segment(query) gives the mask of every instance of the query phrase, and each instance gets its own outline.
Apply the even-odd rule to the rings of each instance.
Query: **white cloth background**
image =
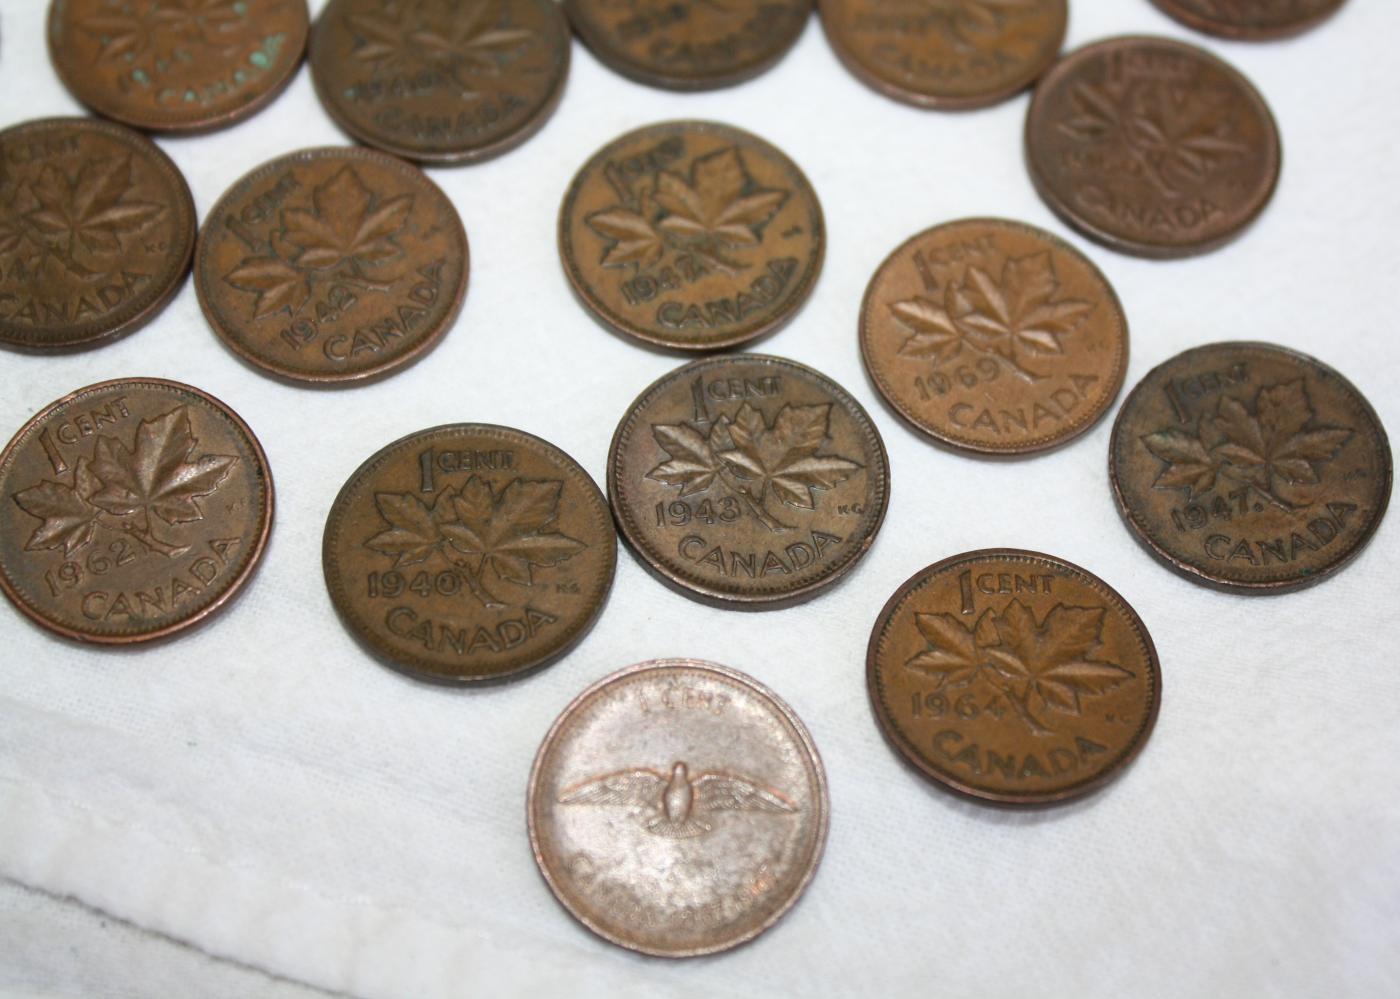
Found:
[[[1275,202],[1242,241],[1202,259],[1161,264],[1120,257],[1067,233],[1035,196],[1021,162],[1025,99],[958,116],[916,111],[874,95],[837,65],[815,20],[779,68],[737,89],[684,97],[625,82],[576,45],[568,92],[551,124],[521,149],[483,166],[431,172],[460,209],[474,250],[470,292],[456,328],[422,364],[373,387],[326,393],[283,386],[246,369],[217,343],[188,285],[154,325],[108,348],[61,358],[0,354],[0,437],[64,392],[112,376],[157,375],[195,383],[236,407],[264,441],[279,489],[279,513],[263,568],[240,601],[196,632],[156,649],[93,651],[55,640],[3,604],[0,611],[0,983],[19,995],[304,996],[306,985],[361,997],[540,996],[1400,996],[1400,674],[1393,579],[1400,514],[1394,512],[1364,556],[1336,579],[1294,596],[1245,599],[1202,590],[1152,562],[1117,519],[1104,470],[1109,421],[1064,451],[1028,461],[989,464],[938,451],[914,436],[878,401],[860,366],[854,326],[864,286],[885,254],[915,230],[960,216],[994,214],[1036,222],[1085,248],[1117,287],[1131,321],[1130,386],[1154,364],[1196,343],[1258,337],[1313,352],[1351,377],[1400,435],[1400,361],[1393,296],[1400,267],[1395,46],[1400,4],[1353,0],[1330,25],[1292,42],[1253,46],[1215,42],[1180,29],[1143,0],[1074,0],[1069,45],[1121,32],[1157,32],[1197,41],[1241,67],[1270,100],[1284,134],[1284,174]],[[799,320],[757,348],[811,364],[849,387],[885,433],[894,471],[889,516],[870,556],[840,588],[796,609],[754,615],[711,610],[659,586],[623,551],[610,604],[593,633],[564,662],[511,686],[458,692],[414,683],[369,660],[340,627],[321,581],[319,540],[326,511],[345,477],[380,444],[438,422],[477,420],[516,425],[561,445],[601,480],[610,433],[635,393],[680,362],[603,333],[572,298],[556,258],[556,207],[577,166],[626,129],[675,116],[723,120],[767,136],[803,166],[822,198],[830,229],[826,270]],[[674,963],[636,957],[597,940],[559,909],[535,870],[524,829],[525,779],[540,737],[567,700],[598,677],[637,660],[677,655],[709,658],[749,672],[778,691],[810,726],[829,771],[834,816],[823,868],[796,910],[755,944],[716,958]],[[1026,814],[957,801],[904,768],[881,740],[866,703],[863,652],[875,614],[900,581],[936,558],[989,545],[1056,552],[1100,574],[1138,607],[1161,651],[1165,685],[1160,724],[1138,763],[1107,790],[1077,804]],[[346,141],[319,108],[305,69],[282,99],[244,125],[200,138],[159,140],[187,175],[201,214],[245,171],[292,148]],[[78,110],[47,64],[41,0],[0,0],[0,125]]]

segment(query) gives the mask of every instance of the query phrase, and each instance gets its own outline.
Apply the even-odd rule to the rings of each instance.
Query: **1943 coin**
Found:
[[[1295,35],[1319,25],[1338,11],[1346,0],[1153,0],[1157,7],[1176,20],[1199,31],[1238,41],[1256,41],[1271,40]]]

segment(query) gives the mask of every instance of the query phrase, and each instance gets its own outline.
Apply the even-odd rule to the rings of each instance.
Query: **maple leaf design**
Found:
[[[668,460],[650,471],[646,477],[670,485],[681,487],[680,495],[684,497],[703,492],[712,486],[723,470],[723,463],[716,453],[712,441],[717,428],[707,437],[688,424],[659,424],[652,427],[656,442],[668,453]]]
[[[100,46],[98,56],[100,60],[123,59],[141,54],[153,44],[157,28],[148,10],[139,15],[128,8],[110,8],[85,19],[81,25],[83,31],[97,39]]]
[[[26,216],[27,220],[42,233],[58,242],[68,255],[79,247],[91,254],[118,253],[124,249],[120,237],[141,231],[163,211],[159,205],[129,198],[131,187],[131,160],[129,156],[86,161],[72,182],[56,165],[46,164],[32,188],[38,207]]]
[[[1198,435],[1190,434],[1178,428],[1168,428],[1142,437],[1144,444],[1154,456],[1167,463],[1154,482],[1156,488],[1184,488],[1189,500],[1214,488],[1220,468],[1220,460],[1208,450]]]
[[[347,23],[355,39],[354,58],[373,64],[377,71],[393,71],[417,65],[441,68],[461,84],[455,75],[458,68],[470,73],[495,75],[500,72],[500,58],[530,41],[534,36],[531,31],[499,26],[507,7],[504,0],[480,0],[465,5],[434,0],[421,0],[417,3],[404,3],[398,7],[397,16],[390,14],[355,13],[347,16]],[[464,96],[475,96],[463,83]]]
[[[808,406],[783,405],[770,428],[759,411],[745,402],[732,421],[724,424],[734,447],[716,452],[717,456],[738,479],[753,482],[752,492],[761,500],[769,488],[782,503],[805,510],[815,510],[814,490],[831,489],[863,467],[857,463],[843,458],[817,453],[827,439],[831,404]]]
[[[499,578],[525,586],[533,585],[532,571],[535,566],[549,567],[571,558],[586,547],[584,543],[553,529],[563,484],[559,481],[514,479],[497,497],[487,482],[473,475],[453,501],[457,522],[444,525],[443,531],[452,547],[476,560],[478,574],[489,566]]]
[[[667,251],[663,237],[647,218],[652,213],[650,196],[642,198],[642,211],[636,211],[620,205],[587,216],[585,220],[588,226],[611,244],[605,248],[601,263],[604,267],[620,267],[633,263],[641,270],[657,264]]]
[[[225,281],[235,288],[255,295],[252,318],[258,320],[285,310],[294,316],[305,305],[311,294],[310,285],[303,274],[278,256],[263,256],[244,258],[237,267],[224,276]]]
[[[12,253],[25,240],[26,234],[18,219],[13,216],[9,211],[0,211],[0,255]]]
[[[102,511],[90,501],[101,485],[91,469],[88,458],[79,458],[75,466],[75,481],[73,486],[47,480],[16,494],[13,498],[21,509],[42,521],[25,545],[26,550],[32,551],[61,549],[68,557],[91,541]]]
[[[423,563],[440,550],[445,539],[441,526],[455,519],[456,515],[451,505],[456,491],[449,489],[439,495],[430,509],[418,496],[411,493],[376,493],[375,500],[377,508],[383,518],[390,526],[367,541],[367,547],[380,553],[393,556],[395,569]]]
[[[934,678],[936,691],[946,686],[955,688],[967,686],[979,676],[987,662],[984,646],[997,644],[999,640],[995,627],[995,615],[987,609],[970,629],[955,616],[947,613],[915,613],[915,624],[927,644],[927,648],[909,659],[905,666]]]
[[[414,196],[406,194],[384,200],[377,199],[363,183],[354,169],[347,165],[312,191],[312,210],[291,207],[282,213],[286,241],[301,250],[294,261],[300,267],[316,270],[333,269],[349,261],[373,265],[401,252],[394,239],[404,226],[412,209]]]

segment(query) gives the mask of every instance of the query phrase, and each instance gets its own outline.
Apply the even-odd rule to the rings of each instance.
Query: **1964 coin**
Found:
[[[860,404],[834,382],[808,367],[777,357],[743,354],[693,361],[658,380],[635,401],[615,432],[609,456],[608,494],[624,537],[652,572],[681,593],[725,608],[784,607],[809,598],[847,574],[872,545],[889,503],[889,463],[880,435]]]
[[[1264,343],[1220,343],[1189,350],[1153,369],[1129,394],[1113,430],[1109,463],[1114,494],[1128,526],[1154,556],[1194,581],[1237,592],[1282,592],[1314,584],[1342,568],[1368,544],[1386,511],[1393,479],[1392,458],[1386,433],[1370,403],[1344,377],[1320,361],[1288,349]]]
[[[1128,355],[1127,323],[1117,296],[1100,271],[1073,247],[1046,232],[1021,223],[992,219],[971,219],[944,224],[914,236],[886,258],[869,285],[860,316],[862,359],[881,393],[903,418],[938,442],[975,454],[1020,455],[1053,449],[1087,431],[1106,413],[1122,386]]]
[[[365,143],[412,160],[442,164],[478,162],[516,147],[543,126],[559,102],[568,72],[571,40],[567,21],[556,0],[333,0],[319,17],[310,48],[311,72],[321,101],[333,118],[349,133]]]
[[[996,548],[954,556],[922,570],[901,586],[882,610],[872,632],[867,657],[867,684],[875,716],[890,744],[915,768],[944,786],[982,800],[1008,804],[1046,804],[1086,794],[1118,775],[1142,749],[1154,726],[1161,699],[1160,667],[1151,638],[1137,614],[1111,587],[1084,569],[1045,554]]]
[[[1123,36],[1089,45],[1062,59],[1038,84],[1026,123],[1027,160],[1032,180],[1045,201],[1067,224],[1115,250],[1147,257],[1179,257],[1213,250],[1234,238],[1259,216],[1273,196],[1280,172],[1281,150],[1277,126],[1263,98],[1237,70],[1200,48],[1164,38]]]
[[[224,404],[194,387],[160,379],[138,378],[106,382],[81,389],[44,408],[19,431],[0,456],[0,500],[8,509],[0,525],[0,588],[28,617],[61,636],[113,646],[159,639],[194,626],[227,604],[249,580],[265,548],[273,517],[273,486],[264,451],[247,425]]]
[[[813,878],[823,851],[830,807],[824,771],[811,737],[790,708],[764,687],[739,672],[698,660],[670,659],[639,664],[609,676],[580,694],[555,722],[538,751],[528,786],[527,819],[533,853],[550,890],[574,917],[609,942],[650,955],[678,958],[714,953],[739,945],[768,929],[793,906]]]
[[[332,601],[351,632],[390,665],[424,679],[461,683],[504,679],[550,664],[584,637],[600,613],[612,583],[616,558],[616,535],[605,499],[588,474],[564,452],[531,434],[499,426],[460,423],[421,431],[386,446],[358,468],[335,499],[323,536],[323,568]]]
[[[566,274],[582,302],[608,327],[647,342],[680,350],[711,350],[735,346],[775,331],[790,320],[807,300],[821,270],[825,248],[825,225],[818,198],[803,173],[786,155],[759,137],[727,126],[702,122],[673,122],[649,126],[623,136],[596,154],[575,177],[564,200],[559,218],[559,244]]]
[[[1260,41],[1287,37],[1313,28],[1337,12],[1346,0],[1153,0],[1156,6],[1175,19],[1199,31],[1239,41]]]
[[[417,168],[385,154],[368,149],[332,147],[295,152],[267,163],[239,180],[210,211],[201,230],[194,267],[196,289],[207,320],[229,349],[270,375],[298,382],[326,384],[361,382],[395,372],[424,356],[452,326],[465,296],[469,267],[467,238],[457,213],[447,196]]]

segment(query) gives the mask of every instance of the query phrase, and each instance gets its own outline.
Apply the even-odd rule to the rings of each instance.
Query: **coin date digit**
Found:
[[[718,505],[707,499],[694,506],[689,501],[679,500],[668,503],[658,502],[655,507],[657,527],[685,527],[694,520],[710,525],[717,523],[733,523],[742,517],[742,507],[733,496],[725,496]]]

